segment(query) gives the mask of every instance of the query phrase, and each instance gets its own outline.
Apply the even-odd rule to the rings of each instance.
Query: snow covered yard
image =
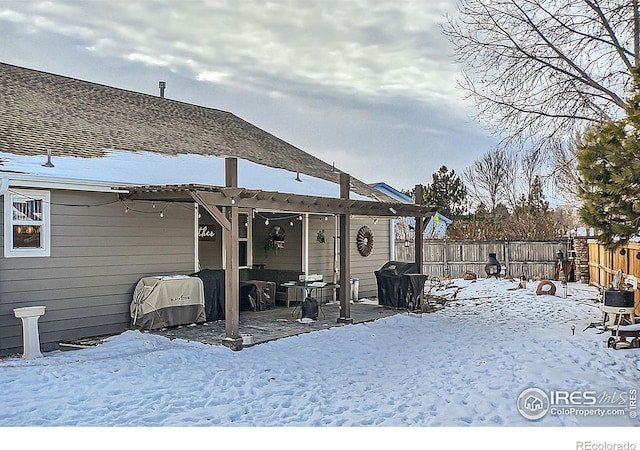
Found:
[[[170,427],[206,426],[311,427],[418,427],[469,426],[473,427],[640,426],[629,403],[629,392],[637,388],[640,377],[640,349],[613,350],[606,347],[607,334],[586,326],[601,319],[595,287],[569,283],[566,299],[560,284],[555,296],[535,294],[536,282],[516,291],[517,281],[482,279],[472,282],[454,279],[454,286],[437,294],[455,298],[439,311],[420,315],[404,313],[365,324],[338,327],[266,343],[235,352],[223,347],[163,338],[152,334],[129,331],[113,337],[96,348],[50,353],[39,359],[6,358],[0,361],[0,426],[145,426]],[[608,411],[616,404],[625,408],[622,415],[586,416],[582,413],[548,414],[538,420],[528,420],[518,411],[517,398],[528,387],[545,391],[594,392]]]

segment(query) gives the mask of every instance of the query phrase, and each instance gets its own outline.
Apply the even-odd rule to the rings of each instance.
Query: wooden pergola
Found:
[[[189,184],[185,185],[147,186],[126,187],[128,194],[120,194],[123,200],[184,202],[197,203],[207,211],[220,225],[223,231],[223,239],[226,258],[224,263],[225,277],[225,296],[229,301],[225,301],[225,345],[233,349],[242,349],[242,339],[239,333],[239,239],[237,225],[239,208],[248,208],[296,213],[332,214],[339,216],[339,267],[341,280],[350,279],[350,221],[353,216],[364,216],[384,218],[403,217],[414,217],[416,221],[416,237],[421,236],[429,219],[436,212],[421,203],[423,189],[422,185],[415,185],[417,204],[396,203],[350,199],[350,175],[345,173],[340,173],[340,198],[320,197],[243,188],[238,186],[238,165],[237,158],[227,157],[225,161],[225,187]],[[350,310],[350,292],[346,289],[340,289],[339,297],[341,314],[337,321],[347,323],[352,322]],[[422,239],[415,238],[415,260],[417,264],[418,273],[422,273]]]

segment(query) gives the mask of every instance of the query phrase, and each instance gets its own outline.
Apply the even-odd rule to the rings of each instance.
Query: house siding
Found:
[[[194,268],[194,214],[192,208],[176,204],[158,204],[155,209],[148,202],[129,203],[129,213],[114,194],[55,190],[51,194],[51,257],[0,258],[0,353],[5,354],[22,351],[22,323],[13,315],[13,308],[42,305],[47,307],[45,315],[39,318],[40,341],[44,350],[54,349],[59,341],[122,332],[130,325],[129,307],[135,285],[142,276],[191,273]],[[0,217],[4,223],[4,210]],[[4,246],[4,235],[0,241]]]
[[[314,274],[322,274],[324,282],[334,282],[334,276],[333,272],[334,264],[334,255],[336,220],[333,216],[323,216],[309,215],[308,224],[308,229],[309,251],[308,255],[309,265],[309,273]],[[333,301],[333,291],[325,288],[320,299],[323,302]],[[318,233],[324,234],[324,242],[318,241]],[[316,294],[320,297],[320,291]]]
[[[351,221],[350,234],[351,232],[351,242],[349,247],[351,251],[350,257],[351,263],[351,277],[359,279],[359,298],[372,297],[377,297],[377,282],[374,272],[384,265],[390,258],[391,233],[390,220],[379,219],[375,224],[372,219],[362,219],[356,218]],[[364,257],[358,252],[356,244],[356,237],[359,229],[366,224],[371,230],[374,237],[374,243],[372,251],[369,256]]]
[[[285,215],[281,214],[277,215],[268,214],[264,213],[264,216],[269,217],[269,224],[265,224],[263,219],[255,219],[253,222],[253,235],[252,239],[253,257],[253,264],[264,264],[267,269],[272,269],[299,271],[303,271],[302,254],[302,221],[297,220],[297,216],[291,214]],[[268,248],[266,244],[269,237],[269,231],[277,225],[283,228],[285,235],[285,241],[284,248],[279,249],[273,248]]]

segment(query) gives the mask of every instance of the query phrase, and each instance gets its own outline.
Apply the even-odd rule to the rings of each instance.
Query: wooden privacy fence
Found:
[[[589,252],[589,268],[590,278],[592,283],[602,287],[609,288],[615,273],[621,268],[625,275],[631,275],[640,278],[640,243],[632,242],[615,250],[608,249],[593,238],[588,240]]]
[[[503,274],[517,278],[523,275],[530,279],[537,277],[544,279],[555,279],[557,267],[557,253],[560,248],[566,261],[568,257],[571,243],[567,240],[557,241],[459,241],[434,239],[424,241],[423,273],[430,277],[443,277],[460,278],[465,271],[475,272],[480,277],[486,276],[485,267],[489,258],[489,253],[495,253],[498,260],[503,266]],[[396,244],[395,253],[397,261],[414,262],[414,246],[406,247],[401,242]]]
[[[640,243],[635,242],[631,242],[624,246],[614,250],[608,249],[593,238],[588,240],[589,256],[589,272],[591,284],[607,289],[611,287],[613,277],[620,268],[623,272],[623,281],[629,274],[640,279]],[[640,294],[638,290],[635,291],[635,314],[640,316]]]

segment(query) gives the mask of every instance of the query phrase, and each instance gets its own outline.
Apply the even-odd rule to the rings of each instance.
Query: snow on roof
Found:
[[[118,150],[108,150],[103,157],[86,158],[63,156],[52,157],[53,167],[45,167],[46,157],[40,156],[26,156],[0,152],[0,177],[13,178],[21,174],[55,180],[90,182],[120,187],[129,186],[140,186],[197,184],[213,186],[224,186],[224,158],[206,155],[184,154],[170,156],[151,152],[133,152]],[[238,158],[238,185],[245,188],[321,197],[338,198],[340,194],[340,186],[332,182],[302,174],[258,164]],[[372,200],[373,199],[352,192],[350,198],[360,200]]]
[[[372,187],[382,192],[388,196],[392,198],[401,203],[411,204],[415,201],[410,197],[401,192],[384,182],[378,182],[380,183],[373,184]]]

